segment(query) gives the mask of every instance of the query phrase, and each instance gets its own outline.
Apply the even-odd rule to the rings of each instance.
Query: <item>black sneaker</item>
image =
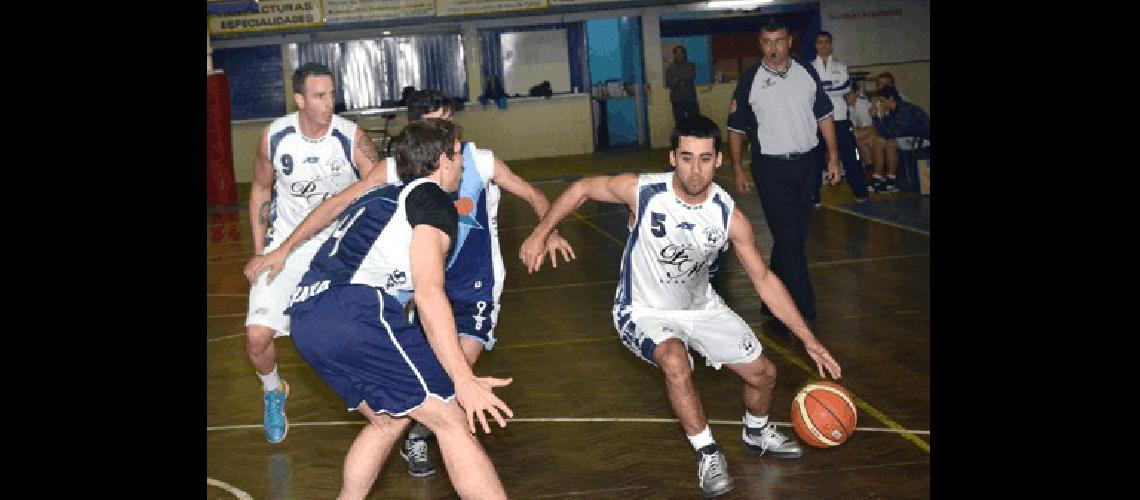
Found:
[[[415,477],[425,477],[434,474],[436,470],[428,457],[426,439],[422,438],[408,438],[404,440],[400,450],[400,456],[408,463],[409,469],[409,474]]]
[[[884,184],[887,191],[885,192],[897,192],[898,190],[896,183],[896,179],[893,177],[887,177]]]

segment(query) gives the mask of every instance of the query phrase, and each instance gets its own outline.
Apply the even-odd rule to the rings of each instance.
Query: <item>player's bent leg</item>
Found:
[[[273,369],[276,362],[276,352],[274,340],[274,330],[266,325],[247,325],[246,346],[247,355],[255,370],[261,375],[268,375]]]
[[[410,418],[397,418],[384,414],[377,415],[363,400],[358,408],[361,414],[369,419],[370,423],[364,427],[350,448],[345,458],[341,489],[338,499],[364,499],[372,487],[395,442],[411,422]]]
[[[670,338],[656,345],[653,356],[655,361],[664,373],[668,395],[672,406],[682,425],[687,435],[692,436],[702,432],[707,422],[698,394],[692,382],[692,369],[686,345],[678,338]]]
[[[409,474],[415,477],[424,477],[434,474],[436,470],[427,453],[427,441],[433,437],[432,431],[421,423],[416,422],[409,431],[407,437],[403,440],[400,451],[400,455],[408,465]],[[474,366],[479,356],[485,349],[482,342],[473,337],[461,336],[459,339],[462,351],[469,366]]]
[[[275,444],[284,440],[288,430],[288,423],[284,408],[289,389],[288,384],[275,373],[276,363],[276,353],[274,341],[274,331],[268,326],[252,324],[247,326],[246,347],[248,357],[263,382],[263,425],[267,441]],[[273,381],[273,387],[269,387],[269,379]]]
[[[744,380],[743,400],[745,408],[754,415],[767,415],[770,407],[772,393],[774,388],[777,372],[775,365],[762,354],[751,362],[739,364],[725,364],[728,368],[739,375]]]
[[[435,434],[450,479],[454,488],[461,498],[493,499],[503,499],[507,497],[491,461],[475,437],[468,429],[466,415],[455,400],[445,403],[429,396],[423,404],[411,412],[411,416],[425,425]]]
[[[469,366],[473,367],[480,355],[485,349],[484,344],[479,340],[475,338],[466,336],[460,336],[459,340],[464,356]]]
[[[744,394],[744,403],[749,415],[768,418],[777,371],[776,366],[762,354],[753,362],[741,364],[725,364],[732,370],[741,376],[745,383]],[[742,437],[746,449],[751,452],[776,458],[798,458],[802,456],[802,448],[798,442],[778,430],[774,424],[769,421],[761,426],[750,425],[748,416],[746,416]]]

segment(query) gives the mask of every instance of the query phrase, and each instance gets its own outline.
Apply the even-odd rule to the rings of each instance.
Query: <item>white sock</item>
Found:
[[[277,390],[280,388],[280,379],[278,375],[277,365],[274,365],[273,370],[267,375],[262,375],[258,372],[258,377],[260,378],[263,385],[263,390],[267,392]]]
[[[769,419],[767,415],[761,417],[757,417],[746,411],[743,419],[744,423],[747,427],[754,428],[761,428],[766,426]]]
[[[897,178],[896,177],[895,175],[887,175],[887,179],[893,181]]]
[[[879,180],[883,180],[883,177],[879,174],[873,174],[873,179]]]
[[[711,430],[707,424],[701,432],[694,436],[687,436],[695,450],[700,451],[700,449],[711,444],[714,444],[715,442],[711,434]]]

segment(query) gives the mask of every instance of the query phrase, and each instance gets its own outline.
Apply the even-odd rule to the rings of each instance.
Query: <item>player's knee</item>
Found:
[[[748,384],[754,386],[761,387],[774,386],[777,375],[777,369],[775,365],[764,356],[760,356],[753,364],[752,369],[748,371],[745,377]]]
[[[247,351],[251,353],[260,353],[265,351],[273,341],[273,330],[267,327],[258,325],[252,325],[247,328],[246,343]]]
[[[679,339],[670,339],[655,346],[654,355],[655,360],[667,377],[672,378],[685,378],[689,377],[691,370],[687,353],[685,346]]]

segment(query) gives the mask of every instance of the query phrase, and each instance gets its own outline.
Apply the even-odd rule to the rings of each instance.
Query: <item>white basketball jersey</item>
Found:
[[[275,172],[275,181],[272,194],[269,218],[270,222],[265,245],[265,253],[278,247],[311,211],[325,199],[341,191],[360,178],[359,171],[351,160],[357,128],[355,123],[334,115],[327,133],[321,138],[313,139],[302,137],[296,112],[275,120],[269,127],[268,155]],[[313,253],[333,229],[327,228],[298,247],[297,252]]]
[[[717,269],[720,258],[727,249],[730,216],[734,208],[734,200],[714,182],[705,201],[695,205],[684,203],[673,191],[673,172],[656,174],[643,174],[639,176],[637,200],[638,210],[624,251],[614,310],[616,319],[620,320],[634,310],[703,310],[723,307],[723,303],[710,284],[710,277]]]

